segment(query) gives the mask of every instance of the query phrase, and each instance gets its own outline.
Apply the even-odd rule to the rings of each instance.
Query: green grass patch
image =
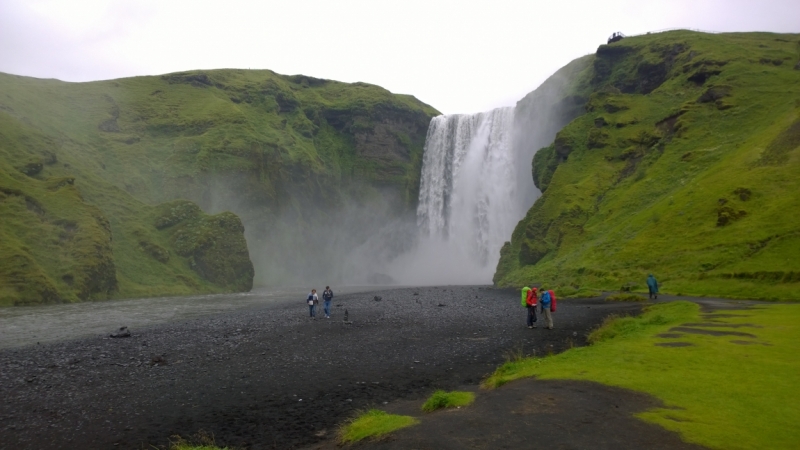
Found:
[[[422,405],[422,410],[426,412],[431,412],[439,409],[466,406],[472,403],[475,399],[475,393],[464,391],[456,391],[446,392],[442,390],[438,390]]]
[[[393,415],[377,409],[371,409],[353,419],[340,428],[339,433],[339,440],[343,443],[353,443],[368,438],[382,436],[397,430],[417,424],[419,421],[411,416]]]
[[[632,302],[647,301],[648,299],[640,295],[633,294],[627,293],[620,293],[616,294],[610,295],[605,298],[605,301],[612,302]]]
[[[655,336],[678,324],[703,322],[697,305],[689,302],[674,302],[651,306],[639,317],[626,317],[610,320],[591,335],[592,346],[577,348],[549,357],[507,362],[483,383],[486,388],[496,387],[515,379],[533,376],[543,379],[567,379],[593,381],[652,394],[664,401],[665,406],[642,412],[638,417],[679,433],[685,441],[720,449],[779,448],[795,448],[800,439],[800,430],[796,426],[800,418],[800,389],[797,384],[800,362],[796,356],[800,350],[800,305],[789,304],[765,306],[732,314],[738,317],[716,319],[739,328],[708,328],[716,331],[725,330],[745,331],[757,337],[722,336],[683,334],[676,340],[692,345],[685,347],[667,347],[654,345],[675,340]]]

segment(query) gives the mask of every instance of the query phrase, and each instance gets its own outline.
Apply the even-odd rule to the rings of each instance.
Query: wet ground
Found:
[[[202,430],[214,436],[218,444],[256,449],[305,447],[329,443],[337,425],[360,409],[371,407],[389,408],[404,401],[418,402],[437,388],[450,389],[476,384],[512,354],[545,354],[584,344],[586,335],[609,314],[636,314],[641,305],[626,303],[606,303],[601,300],[569,300],[560,302],[553,330],[527,328],[517,292],[478,287],[407,288],[336,295],[332,319],[310,319],[302,298],[259,302],[255,295],[245,307],[208,312],[199,317],[175,316],[164,322],[138,327],[119,317],[104,330],[109,334],[120,324],[129,324],[133,337],[118,339],[94,336],[23,346],[10,346],[0,351],[0,448],[149,448],[166,445],[170,435],[189,436]],[[350,321],[342,321],[346,309]]]
[[[126,326],[140,329],[144,327],[231,312],[267,308],[275,305],[295,303],[306,296],[308,289],[296,288],[265,289],[261,288],[247,293],[134,299],[67,304],[0,308],[0,349],[53,342],[95,335],[107,335],[113,327]],[[337,289],[337,293],[344,294],[374,290],[375,287],[350,286]]]

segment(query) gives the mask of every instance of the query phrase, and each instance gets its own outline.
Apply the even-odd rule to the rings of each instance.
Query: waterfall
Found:
[[[391,271],[407,283],[430,283],[475,284],[490,283],[499,258],[499,251],[505,241],[509,241],[514,228],[534,202],[530,195],[536,191],[531,178],[531,152],[516,152],[513,144],[514,108],[500,108],[488,112],[469,115],[448,115],[435,117],[430,124],[424,149],[417,215],[417,223],[420,235],[416,250],[402,257]]]

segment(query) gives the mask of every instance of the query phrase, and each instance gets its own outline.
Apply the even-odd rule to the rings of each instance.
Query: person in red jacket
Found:
[[[528,309],[527,324],[529,329],[536,328],[535,322],[537,321],[536,312],[537,302],[538,298],[537,293],[537,288],[533,287],[527,292],[526,303],[527,311]]]

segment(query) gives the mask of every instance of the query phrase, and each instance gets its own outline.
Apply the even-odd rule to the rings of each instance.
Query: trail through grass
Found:
[[[719,449],[796,448],[800,438],[800,409],[799,360],[796,356],[800,350],[800,304],[758,306],[749,310],[730,312],[731,317],[701,317],[697,304],[686,302],[674,302],[652,306],[639,318],[626,317],[610,321],[590,336],[593,346],[576,348],[552,357],[527,359],[505,363],[484,383],[486,387],[496,387],[515,379],[533,376],[543,379],[568,379],[593,381],[652,394],[664,401],[664,406],[641,413],[638,417],[677,432],[687,441]],[[755,336],[717,336],[684,332],[675,338],[664,338],[657,335],[684,324],[691,329],[745,333]],[[669,342],[692,344],[684,347],[657,346]]]

